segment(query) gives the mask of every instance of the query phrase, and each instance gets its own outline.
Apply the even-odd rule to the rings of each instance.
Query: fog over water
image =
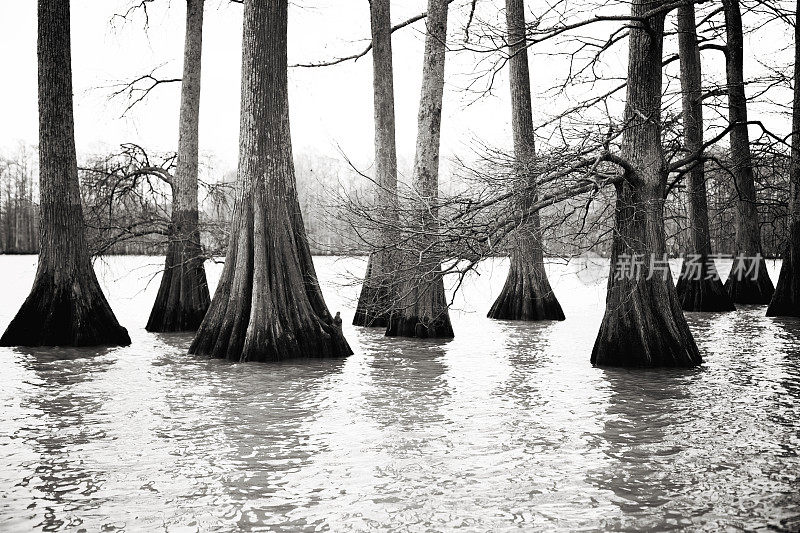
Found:
[[[567,317],[565,322],[532,324],[488,320],[485,314],[504,282],[508,262],[498,259],[484,264],[456,298],[452,317],[456,338],[448,342],[383,337],[382,330],[349,327],[359,287],[347,283],[347,272],[363,274],[363,259],[320,257],[315,261],[331,311],[342,311],[346,336],[356,353],[347,359],[270,364],[237,364],[187,355],[191,334],[150,334],[143,329],[158,286],[161,257],[109,257],[95,265],[115,313],[132,335],[132,346],[107,349],[0,349],[0,531],[88,531],[373,530],[402,525],[408,531],[453,529],[542,531],[675,529],[768,531],[800,513],[800,320],[764,318],[764,307],[742,307],[734,314],[686,314],[705,363],[695,370],[622,370],[593,368],[588,360],[603,312],[605,282],[571,265],[549,263],[549,276]],[[0,328],[4,329],[29,291],[36,265],[35,256],[0,256]],[[220,274],[221,264],[206,265],[212,289]],[[773,281],[781,263],[768,262]]]

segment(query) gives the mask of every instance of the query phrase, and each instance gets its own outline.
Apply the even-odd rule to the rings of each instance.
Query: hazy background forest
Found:
[[[139,182],[132,188],[109,189],[108,172],[112,165],[127,159],[118,152],[111,154],[96,154],[82,158],[80,174],[89,241],[95,254],[130,254],[163,255],[166,247],[171,204],[170,194],[151,179]],[[369,194],[369,182],[350,166],[342,156],[302,153],[295,157],[300,202],[313,254],[322,255],[360,254],[365,252],[354,228],[340,217],[341,199],[354,194]],[[21,144],[14,150],[2,154],[0,173],[0,252],[6,254],[38,254],[38,170],[35,146]],[[785,222],[788,190],[788,154],[761,154],[756,174],[763,248],[765,257],[780,257],[787,230]],[[209,256],[223,256],[233,204],[235,169],[219,167],[219,162],[209,155],[201,160],[201,187],[200,194],[202,242]],[[724,172],[708,172],[710,229],[713,249],[722,254],[735,254],[735,229],[734,220],[736,192],[731,181]],[[667,243],[671,254],[676,256],[686,249],[688,222],[682,187],[675,187],[668,198],[666,208]],[[589,210],[597,218],[585,240],[596,243],[587,248],[601,255],[607,255],[610,242],[603,234],[607,224],[602,223],[600,214],[613,208],[613,195],[607,195],[596,202]],[[545,249],[551,256],[569,256],[587,247],[568,240],[565,227],[553,224],[545,228]],[[442,186],[444,190],[462,185],[458,175],[443,175]],[[408,163],[400,162],[401,174],[408,175]],[[168,154],[161,159],[170,161]]]

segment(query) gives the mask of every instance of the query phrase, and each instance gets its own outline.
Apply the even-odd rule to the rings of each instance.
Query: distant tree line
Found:
[[[172,207],[171,195],[158,176],[161,171],[169,172],[174,165],[174,153],[155,158],[136,145],[126,145],[113,153],[86,157],[79,169],[80,187],[90,247],[93,254],[146,255],[165,255]],[[361,177],[346,163],[334,157],[300,153],[295,158],[300,205],[305,219],[311,250],[316,255],[357,253],[357,238],[350,227],[335,216],[337,207],[331,200],[339,194],[355,190]],[[39,252],[39,220],[38,165],[36,148],[22,145],[14,152],[0,155],[0,254],[35,254]],[[221,173],[205,164],[204,174],[212,177],[200,184],[200,226],[203,249],[208,256],[224,256],[234,201],[235,170]]]
[[[163,255],[166,251],[168,226],[171,212],[171,194],[154,183],[153,176],[134,182],[129,174],[146,164],[130,162],[127,179],[110,183],[109,176],[128,147],[112,154],[88,157],[79,171],[82,197],[90,246],[94,254]],[[312,252],[316,255],[362,254],[369,252],[350,224],[341,219],[341,195],[374,194],[363,184],[364,179],[342,158],[300,152],[295,158],[299,197]],[[0,156],[0,254],[36,254],[39,250],[38,163],[35,147],[21,145],[17,150]],[[787,237],[788,172],[789,154],[772,150],[756,151],[755,172],[763,255],[770,258],[781,257]],[[545,209],[543,231],[544,249],[547,256],[568,257],[588,249],[605,257],[609,254],[610,242],[600,221],[613,206],[613,195],[599,198],[587,213],[586,233],[576,242],[574,229],[581,226],[582,213],[572,213],[569,221],[547,225],[548,215]],[[200,225],[203,248],[209,256],[224,256],[234,201],[235,171],[219,173],[215,168],[205,168],[204,173],[217,181],[201,183]],[[709,165],[706,171],[710,233],[713,251],[722,254],[736,254],[735,231],[736,190],[725,168]],[[672,188],[665,204],[665,222],[669,255],[678,256],[687,249],[690,228],[685,197],[685,183]],[[164,157],[156,163],[168,171],[172,154]],[[461,179],[455,175],[446,177],[442,186]],[[717,157],[723,161],[727,155],[721,152]],[[511,252],[501,248],[503,254]]]

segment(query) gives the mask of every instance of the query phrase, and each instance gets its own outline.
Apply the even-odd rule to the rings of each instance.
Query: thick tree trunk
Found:
[[[420,197],[420,204],[417,216],[420,226],[419,235],[436,233],[438,226],[438,174],[447,28],[448,0],[429,0],[426,20],[427,30],[424,59],[421,95],[418,118],[418,129],[413,177],[413,184]],[[386,334],[388,336],[402,336],[426,338],[452,338],[453,334],[438,256],[435,244],[430,242],[430,237],[415,238],[414,244],[420,254],[404,259],[403,272],[404,279],[398,283],[397,308],[392,312]]]
[[[392,252],[391,245],[397,241],[397,234],[391,228],[396,227],[397,213],[397,164],[395,134],[395,122],[391,33],[390,0],[370,0],[370,7],[373,56],[375,143],[375,170],[377,186],[376,195],[376,216],[386,217],[383,226],[381,240],[387,248],[371,253],[353,322],[357,326],[387,327],[389,321],[389,315],[396,290],[394,283],[397,254]]]
[[[690,242],[689,259],[684,259],[676,289],[684,311],[734,311],[735,307],[719,278],[712,254],[709,225],[706,187],[703,162],[699,162],[689,171],[688,184]],[[694,4],[678,6],[678,27],[684,137],[684,148],[688,154],[700,153],[703,146],[703,125],[701,59],[697,41]]]
[[[800,24],[795,24],[795,49],[794,84],[791,147],[789,222],[789,241],[784,257],[776,288],[767,311],[767,316],[800,316]],[[797,1],[796,14],[800,16],[800,0]]]
[[[625,125],[622,142],[622,156],[629,164],[624,181],[618,184],[614,236],[605,312],[591,357],[591,363],[598,365],[637,367],[692,366],[700,364],[701,358],[682,311],[666,260],[663,210],[666,175],[660,136],[661,130],[660,120],[662,77],[661,71],[664,18],[663,13],[635,23],[631,26]],[[639,18],[662,3],[648,0],[633,0],[631,9],[633,19]],[[634,267],[641,260],[641,268]]]
[[[245,0],[244,11],[240,152],[236,200],[225,267],[210,307],[190,348],[190,353],[214,356],[239,361],[275,361],[299,357],[334,357],[352,354],[340,328],[333,321],[325,305],[313,267],[297,199],[290,132],[287,83],[287,0]]]
[[[723,0],[727,35],[726,62],[729,121],[733,126],[730,136],[732,171],[738,196],[736,218],[736,235],[737,257],[734,261],[725,287],[735,304],[768,304],[775,289],[767,271],[765,262],[761,256],[761,241],[756,202],[756,195],[747,121],[747,103],[745,94],[743,68],[743,34],[739,0]],[[743,275],[751,271],[754,275]]]
[[[41,241],[38,267],[32,290],[0,340],[2,346],[82,346],[131,344],[128,333],[117,321],[100,287],[91,264],[85,237],[78,178],[74,134],[70,36],[70,5],[68,0],[38,0],[38,68],[40,180],[40,229]]]
[[[515,242],[511,257],[511,265],[504,287],[488,313],[488,318],[516,320],[564,320],[564,313],[550,285],[545,270],[539,216],[537,212],[528,217],[525,223],[514,235]],[[524,0],[506,0],[506,12],[509,54],[509,69],[516,179],[523,190],[519,194],[520,210],[525,211],[536,201],[535,176],[533,169],[535,154],[535,141],[532,117],[531,90],[527,51]]]
[[[199,123],[203,16],[204,0],[187,0],[186,28],[180,114],[178,155],[176,171],[173,180],[172,220],[164,271],[157,296],[146,327],[148,331],[163,332],[196,330],[206,313],[210,300],[204,267],[204,260],[200,240],[198,206],[198,181]]]

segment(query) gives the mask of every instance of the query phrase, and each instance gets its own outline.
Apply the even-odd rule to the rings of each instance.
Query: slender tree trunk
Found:
[[[389,322],[389,315],[396,290],[394,282],[397,255],[391,251],[391,243],[397,242],[397,234],[390,228],[397,227],[397,164],[395,134],[395,122],[391,33],[390,0],[370,0],[370,6],[373,62],[375,139],[375,163],[377,187],[376,196],[376,216],[386,217],[383,226],[381,240],[388,248],[371,254],[353,322],[354,325],[365,326],[386,327]]]
[[[692,366],[700,364],[701,358],[683,314],[666,259],[663,209],[666,175],[660,136],[661,126],[662,53],[664,18],[662,13],[632,24],[630,31],[628,79],[625,115],[626,122],[622,140],[622,156],[629,164],[624,181],[617,185],[614,235],[605,314],[592,352],[591,363],[599,365],[635,367]],[[631,10],[632,18],[636,19],[661,5],[664,1],[633,0]]]
[[[710,237],[706,186],[703,162],[699,162],[688,173],[688,215],[690,230],[690,254],[683,262],[677,286],[677,291],[684,311],[734,311],[735,307],[719,278],[713,258]],[[687,153],[700,153],[703,145],[703,124],[701,58],[697,41],[694,4],[678,6],[678,31],[684,136],[684,147]]]
[[[767,311],[767,316],[800,316],[800,24],[795,24],[795,51],[793,108],[791,142],[790,188],[789,209],[789,236],[788,245],[783,257],[783,261],[776,288]],[[800,16],[800,0],[797,1],[796,14]]]
[[[418,117],[418,129],[413,177],[413,184],[420,197],[420,204],[417,216],[420,226],[419,235],[435,234],[438,227],[438,176],[442,107],[444,83],[448,0],[429,0],[426,20],[427,30],[424,59],[421,96]],[[414,246],[420,252],[417,256],[404,258],[403,273],[404,279],[399,283],[398,308],[392,313],[386,335],[428,338],[453,338],[439,259],[435,245],[429,237],[415,238]]]
[[[204,0],[187,0],[186,27],[180,113],[178,158],[173,184],[171,233],[169,239],[164,271],[157,296],[146,327],[148,331],[164,332],[197,330],[208,308],[210,300],[204,267],[204,258],[200,241],[198,203],[198,179],[199,125],[203,16]]]
[[[119,325],[100,287],[89,259],[79,189],[74,135],[70,35],[70,5],[68,0],[38,0],[38,62],[41,243],[37,272],[31,292],[0,340],[0,346],[55,346],[128,345],[130,341],[127,330]]]
[[[190,348],[189,352],[240,361],[274,361],[299,357],[343,356],[352,353],[338,325],[334,323],[325,305],[313,266],[297,198],[290,132],[287,84],[287,0],[245,0],[244,11],[240,152],[236,199],[225,266],[213,300]]]
[[[723,0],[727,35],[726,62],[729,122],[733,125],[730,135],[730,145],[732,169],[737,195],[736,239],[737,257],[734,261],[725,287],[735,304],[768,304],[774,291],[774,287],[761,254],[761,241],[754,178],[747,121],[747,103],[745,93],[743,69],[743,34],[739,0]]]
[[[504,287],[488,313],[489,318],[516,320],[564,320],[564,313],[549,283],[545,269],[539,215],[537,211],[528,218],[523,226],[515,232],[510,268]],[[531,90],[527,51],[524,0],[506,0],[506,12],[508,35],[510,89],[511,93],[512,127],[515,157],[515,175],[521,189],[519,196],[520,209],[524,211],[536,201],[534,164],[535,154],[535,140],[532,115]]]

